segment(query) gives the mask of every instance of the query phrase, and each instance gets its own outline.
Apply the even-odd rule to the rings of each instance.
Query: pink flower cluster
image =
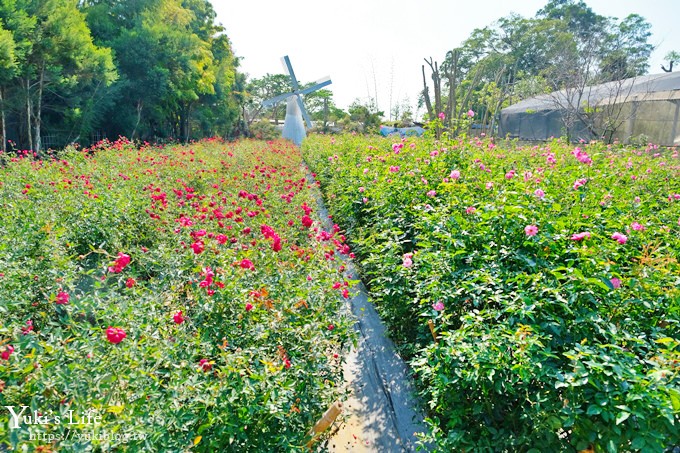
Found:
[[[576,158],[578,161],[582,163],[587,165],[591,165],[592,164],[592,160],[586,152],[582,150],[581,149],[580,147],[576,147],[572,152],[572,153]]]
[[[620,244],[624,244],[626,243],[628,239],[627,236],[621,233],[617,232],[613,233],[615,234],[612,234],[611,238],[615,240]]]
[[[10,356],[14,353],[14,349],[15,350],[13,346],[8,344],[4,348],[4,349],[1,354],[0,352],[0,357],[4,360],[9,360]]]
[[[525,232],[526,236],[530,236],[528,237],[535,236],[538,232],[538,227],[535,225],[527,225],[525,228]]]
[[[584,239],[590,239],[591,235],[589,232],[583,232],[579,233],[576,233],[571,236],[571,240],[576,241],[580,241]]]
[[[403,255],[403,263],[402,263],[405,268],[409,268],[412,267],[413,263],[412,259],[413,255],[413,253],[407,253]]]
[[[583,186],[587,183],[587,179],[583,178],[581,179],[579,179],[574,182],[573,187],[574,190],[578,190],[579,188]]]

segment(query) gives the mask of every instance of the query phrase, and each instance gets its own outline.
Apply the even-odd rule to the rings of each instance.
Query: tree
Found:
[[[462,113],[472,108],[477,114],[474,120],[492,128],[499,110],[512,99],[523,98],[548,91],[571,91],[569,110],[564,116],[569,131],[579,116],[583,116],[581,101],[587,97],[586,88],[592,85],[636,76],[645,73],[653,46],[649,45],[650,25],[641,16],[633,14],[621,20],[596,14],[583,0],[550,0],[532,19],[513,14],[501,18],[489,26],[477,29],[458,47],[447,54],[440,66],[431,58],[427,60],[434,93],[430,93],[424,64],[422,68],[424,87],[421,100],[427,108],[429,117],[434,118],[440,111],[446,114],[446,124],[455,133],[453,123]],[[626,93],[618,93],[619,98]]]
[[[4,64],[0,78],[0,111],[3,133],[3,152],[6,151],[7,137],[7,117],[11,110],[19,107],[19,95],[18,91],[20,71],[25,67],[27,54],[32,50],[31,35],[36,26],[36,19],[28,14],[24,4],[17,4],[17,0],[5,0],[0,3],[0,26],[4,31],[4,52],[7,58],[3,60]]]
[[[579,40],[586,42],[590,41],[590,37],[605,25],[606,19],[605,17],[595,13],[583,0],[576,1],[572,0],[550,0],[545,6],[537,12],[536,17],[539,18],[556,20],[565,24],[568,30],[572,31]]]
[[[672,52],[667,53],[665,57],[665,60],[669,62],[668,65],[669,65],[668,69],[663,65],[661,65],[661,67],[664,72],[672,72],[673,70],[674,63],[676,63],[680,62],[680,52],[674,51],[670,51]]]
[[[346,116],[346,113],[336,106],[333,99],[333,92],[327,89],[320,89],[303,95],[303,101],[306,109],[311,119],[321,124],[320,130],[327,130],[328,122],[336,122]],[[316,82],[311,82],[301,86],[301,90],[316,84]]]
[[[248,85],[248,89],[249,96],[247,121],[250,125],[263,111],[262,102],[282,94],[293,91],[290,82],[290,77],[283,74],[271,74],[267,73],[264,77],[252,79]],[[285,113],[285,102],[278,102],[269,107],[271,118],[277,124],[283,117]]]
[[[174,137],[187,141],[195,134],[204,135],[231,133],[239,115],[242,98],[234,97],[234,85],[237,81],[238,60],[232,52],[231,44],[222,27],[215,23],[216,13],[208,0],[137,0],[133,2],[123,2],[119,0],[92,0],[82,3],[97,41],[113,47],[122,79],[111,89],[111,96],[115,101],[111,109],[116,112],[115,119],[108,126],[108,135],[120,134],[148,139]]]
[[[102,82],[109,85],[116,77],[110,50],[94,45],[84,17],[78,10],[76,0],[6,0],[0,4],[0,18],[8,31],[12,31],[16,49],[15,54],[16,66],[11,77],[4,77],[2,91],[8,90],[11,94],[13,107],[17,109],[22,105],[20,114],[24,143],[29,148],[41,152],[44,114],[47,110],[63,118],[65,113],[59,110],[71,103],[75,110],[82,109],[85,99],[92,97],[92,92]]]
[[[357,124],[358,124],[361,132],[374,132],[378,130],[384,114],[384,112],[378,110],[375,100],[371,99],[367,102],[362,102],[357,99],[349,106],[348,111],[349,115],[348,120]]]
[[[3,91],[4,82],[10,80],[16,67],[16,60],[15,53],[16,45],[11,32],[3,28],[1,20],[0,22],[0,138],[2,142],[0,149],[4,154],[7,150],[7,141],[6,120],[5,109],[6,109]]]
[[[618,80],[633,77],[644,74],[648,68],[648,61],[654,47],[647,42],[651,34],[651,25],[643,18],[636,14],[631,14],[618,24],[612,21],[604,42],[602,60],[600,64],[601,80],[606,81]]]

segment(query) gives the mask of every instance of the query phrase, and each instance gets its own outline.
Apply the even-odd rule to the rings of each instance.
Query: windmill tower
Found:
[[[311,129],[312,123],[302,100],[302,96],[318,90],[332,83],[329,77],[325,77],[317,81],[311,86],[301,90],[288,56],[283,56],[282,61],[284,68],[289,74],[293,91],[279,95],[262,102],[263,107],[267,107],[286,99],[287,103],[286,113],[282,135],[299,146],[306,135],[305,124]]]

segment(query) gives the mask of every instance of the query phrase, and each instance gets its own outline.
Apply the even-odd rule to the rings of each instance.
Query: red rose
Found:
[[[70,297],[68,293],[61,291],[57,294],[56,299],[56,304],[65,305],[69,303],[69,301]]]
[[[199,364],[204,372],[206,372],[212,369],[212,364],[208,361],[209,360],[204,358],[199,361]]]
[[[127,336],[125,332],[122,328],[116,328],[109,326],[106,331],[107,340],[113,344],[117,344],[121,342]]]
[[[193,250],[195,254],[199,254],[203,252],[204,250],[204,243],[201,241],[197,241],[191,245],[191,247]]]
[[[313,224],[313,220],[307,215],[304,215],[301,220],[303,225],[304,226],[308,228]]]
[[[11,355],[14,351],[14,347],[13,346],[8,344],[9,345],[5,346],[5,350],[0,354],[0,357],[4,360],[9,360],[9,359]]]
[[[181,310],[177,312],[176,312],[173,317],[173,321],[177,324],[179,324],[183,323],[185,319]]]

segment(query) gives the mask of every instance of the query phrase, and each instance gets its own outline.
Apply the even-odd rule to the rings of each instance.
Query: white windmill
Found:
[[[306,134],[305,126],[303,122],[303,118],[308,128],[312,128],[312,123],[306,110],[303,103],[302,96],[317,90],[332,83],[328,76],[316,81],[314,85],[304,89],[300,89],[299,84],[296,78],[288,56],[284,56],[282,59],[283,66],[290,76],[293,91],[276,96],[262,102],[263,107],[267,107],[277,103],[288,98],[282,137],[292,140],[296,145],[300,146]]]

